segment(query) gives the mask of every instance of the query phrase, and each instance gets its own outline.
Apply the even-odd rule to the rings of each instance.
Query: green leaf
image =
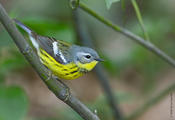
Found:
[[[110,9],[111,5],[116,2],[119,2],[121,0],[105,0],[107,8],[108,9]]]
[[[122,10],[125,10],[126,7],[125,0],[121,0],[121,4]]]
[[[0,120],[23,120],[27,112],[28,104],[27,96],[26,95],[22,89],[18,87],[0,87]]]

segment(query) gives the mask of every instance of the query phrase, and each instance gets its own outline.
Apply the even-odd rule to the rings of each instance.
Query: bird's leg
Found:
[[[70,88],[63,82],[59,79],[58,79],[59,78],[53,75],[53,74],[49,69],[48,75],[48,79],[47,77],[46,82],[53,78],[53,76],[56,80],[57,79],[57,81],[59,81],[65,89],[66,92],[62,95],[65,96],[65,97],[63,101],[65,102],[69,99],[71,95],[70,92]]]
[[[52,71],[48,70],[48,78],[45,80],[48,81],[51,79],[52,79],[53,76]]]
[[[70,98],[71,94],[70,93],[70,89],[64,82],[57,78],[56,78],[65,88],[66,89],[66,93],[64,94],[65,98],[63,101],[65,102]]]

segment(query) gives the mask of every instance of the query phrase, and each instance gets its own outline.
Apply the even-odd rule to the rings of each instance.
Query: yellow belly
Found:
[[[68,64],[62,64],[58,63],[55,59],[48,54],[48,53],[41,49],[41,52],[39,54],[41,60],[44,65],[51,70],[54,75],[59,76],[57,77],[63,79],[68,80],[72,80],[77,78],[83,75],[82,71],[81,73],[79,68],[79,66],[78,68],[76,64],[72,62]]]

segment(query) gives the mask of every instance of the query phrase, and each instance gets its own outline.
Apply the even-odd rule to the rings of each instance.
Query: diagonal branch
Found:
[[[107,97],[108,102],[111,108],[116,119],[121,120],[122,118],[120,111],[118,107],[118,105],[115,99],[114,98],[112,91],[107,78],[104,74],[103,70],[101,69],[103,69],[101,65],[97,65],[95,69],[95,71],[99,79],[99,81],[101,84]],[[83,23],[78,14],[78,10],[74,10],[76,11],[73,11],[74,18],[77,34],[78,32],[78,36],[81,41],[83,45],[89,46],[94,48],[91,38],[86,28],[86,25]]]
[[[102,65],[98,64],[95,69],[96,74],[101,85],[104,90],[104,92],[106,96],[108,103],[112,110],[114,118],[117,120],[122,120],[122,115],[117,103],[117,100],[115,99],[111,88],[107,77],[104,73]],[[90,37],[89,31],[88,31],[86,26],[85,23],[81,22],[83,21],[80,16],[78,10],[74,10],[76,11],[73,11],[73,17],[75,25],[75,28],[77,32],[77,36],[82,44],[88,46],[92,48],[94,48],[94,47],[91,36]]]
[[[152,52],[156,55],[161,58],[168,63],[174,67],[175,67],[175,60],[169,56],[161,50],[155,46],[155,45],[148,41],[147,41],[140,37],[134,34],[126,29],[123,28],[117,25],[114,25],[111,21],[107,20],[103,17],[99,15],[92,10],[82,3],[79,3],[79,7],[84,11],[86,12],[90,15],[94,17],[98,20],[114,30],[121,33],[129,38],[130,38],[139,44],[144,47],[148,50]]]
[[[14,41],[21,52],[25,57],[28,61],[33,67],[42,79],[43,81],[47,86],[56,96],[58,98],[64,102],[77,112],[83,119],[88,120],[100,120],[96,114],[92,113],[89,109],[70,93],[67,87],[58,80],[55,78],[53,78],[49,77],[48,71],[41,63],[38,59],[36,54],[29,45],[24,38],[17,29],[13,22],[12,21],[7,14],[5,10],[1,4],[0,5],[0,20],[1,22],[4,26],[7,31]]]
[[[175,83],[174,83],[167,88],[161,92],[160,93],[149,100],[147,102],[137,109],[130,115],[125,118],[125,120],[134,120],[138,118],[140,116],[146,111],[154,105],[158,103],[159,101],[160,103],[160,99],[161,100],[173,92],[171,91],[174,91],[175,89]]]

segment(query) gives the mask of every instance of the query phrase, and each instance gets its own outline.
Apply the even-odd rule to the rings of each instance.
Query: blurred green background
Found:
[[[83,19],[83,22],[87,24],[91,34],[97,51],[102,55],[105,60],[103,64],[105,68],[105,73],[108,77],[113,90],[124,116],[128,115],[141,106],[148,100],[162,91],[170,85],[174,83],[175,71],[172,67],[144,48],[126,37],[112,30],[87,14],[87,13],[80,11],[80,15]],[[66,105],[55,97],[47,88],[21,54],[8,34],[1,24],[0,26],[0,120],[82,120],[81,117]],[[78,43],[72,17],[72,11],[67,0],[0,0],[2,4],[8,12],[11,18],[16,18],[24,23],[41,35],[54,37],[72,43]],[[137,0],[143,19],[145,27],[150,37],[150,41],[167,53],[169,55],[173,57],[175,56],[174,48],[175,44],[175,0]],[[93,111],[97,110],[97,113],[102,120],[113,120],[112,113],[107,103],[102,89],[94,72],[93,71],[76,80],[70,81],[65,81],[71,89],[74,95],[76,96]],[[107,9],[104,0],[80,0],[84,3],[98,13],[106,18],[119,25],[128,29],[138,35],[144,37],[132,5],[130,0],[125,0],[123,7],[120,1],[113,4],[110,9]],[[138,117],[139,120],[164,120],[170,118],[170,97],[168,96],[164,98],[157,104],[153,106],[144,114]],[[26,34],[22,30],[22,32],[27,38]]]

